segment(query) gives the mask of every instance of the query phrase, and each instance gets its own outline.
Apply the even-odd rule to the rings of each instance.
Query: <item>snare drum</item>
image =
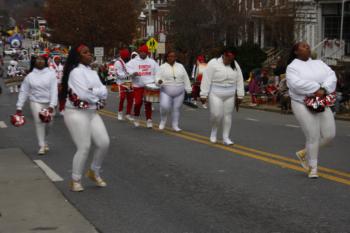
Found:
[[[144,94],[144,98],[146,102],[157,103],[159,102],[160,96],[160,88],[153,83],[151,84],[146,84]]]
[[[130,81],[126,81],[120,84],[120,85],[125,88],[126,88],[127,93],[128,92],[132,92],[133,91],[132,86],[132,82]]]

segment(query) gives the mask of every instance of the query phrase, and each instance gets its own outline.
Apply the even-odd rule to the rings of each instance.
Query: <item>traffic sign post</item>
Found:
[[[96,59],[96,62],[100,64],[102,64],[103,63],[104,49],[103,47],[94,47],[94,55]]]
[[[150,52],[154,53],[157,49],[158,47],[158,43],[156,39],[152,37],[146,42],[146,44],[147,46],[150,51]]]

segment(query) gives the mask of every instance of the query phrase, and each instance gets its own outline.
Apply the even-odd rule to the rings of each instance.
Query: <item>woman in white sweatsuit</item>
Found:
[[[17,114],[22,116],[22,110],[23,106],[29,96],[30,101],[30,105],[35,125],[37,137],[39,145],[39,149],[38,154],[43,155],[50,150],[47,143],[46,138],[49,128],[52,124],[52,120],[49,124],[41,121],[39,117],[39,112],[45,108],[49,110],[52,114],[57,103],[57,83],[56,74],[48,68],[48,63],[46,58],[42,57],[32,57],[31,62],[31,72],[27,75],[22,83],[17,103]]]
[[[189,78],[187,73],[185,69],[182,64],[176,62],[176,52],[168,52],[165,57],[166,63],[160,66],[160,68],[156,75],[156,83],[161,86],[160,95],[160,107],[161,121],[159,125],[159,129],[162,130],[165,128],[168,113],[172,110],[172,126],[173,130],[177,132],[182,131],[179,127],[180,108],[182,105],[184,99],[184,95],[185,91],[189,94],[191,91],[191,86]]]
[[[295,116],[301,126],[306,138],[306,142],[305,149],[298,151],[296,154],[304,168],[308,170],[308,174],[309,178],[317,178],[318,176],[317,171],[319,147],[328,144],[335,136],[335,124],[334,117],[329,107],[326,107],[324,112],[314,113],[309,110],[304,103],[305,96],[322,96],[335,91],[337,80],[334,71],[328,66],[320,60],[312,60],[310,46],[305,42],[299,42],[293,46],[286,73],[287,83],[292,101],[292,108]]]
[[[95,144],[96,148],[94,154],[91,166],[87,173],[87,177],[91,179],[99,187],[104,187],[108,184],[100,177],[100,172],[103,160],[108,150],[110,141],[107,131],[103,122],[97,111],[101,102],[107,98],[107,89],[101,82],[97,73],[89,67],[93,59],[88,47],[83,44],[78,47],[72,48],[67,60],[62,83],[63,87],[63,94],[60,98],[67,98],[65,109],[64,120],[67,127],[77,148],[73,161],[71,191],[79,192],[84,190],[81,181],[84,167],[90,151],[91,141]]]
[[[235,60],[235,53],[230,49],[226,49],[221,57],[212,59],[208,64],[208,68],[204,71],[201,86],[201,92],[200,94],[202,103],[206,102],[209,95],[209,105],[210,109],[212,126],[210,140],[213,144],[217,142],[217,134],[218,126],[223,118],[223,144],[228,145],[234,144],[229,137],[231,128],[232,116],[233,108],[234,110],[235,100],[239,104],[244,96],[244,89],[243,76],[240,68],[238,64]],[[234,98],[237,93],[238,99]]]

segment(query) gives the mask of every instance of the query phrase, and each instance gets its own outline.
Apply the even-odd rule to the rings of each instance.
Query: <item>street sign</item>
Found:
[[[151,37],[147,42],[146,44],[149,49],[151,52],[155,52],[156,49],[157,51],[158,43],[155,39],[156,38]]]
[[[162,32],[160,33],[159,34],[159,42],[164,43],[166,42],[166,35]]]
[[[104,48],[102,47],[94,47],[94,56],[97,57],[103,57],[104,55]]]
[[[160,54],[165,54],[166,50],[165,47],[166,49],[165,44],[166,43],[158,43],[157,53]]]

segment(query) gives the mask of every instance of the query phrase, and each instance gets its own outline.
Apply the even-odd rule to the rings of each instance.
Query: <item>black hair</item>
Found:
[[[67,98],[68,90],[68,84],[69,76],[72,70],[78,66],[80,62],[80,55],[78,51],[79,46],[75,46],[70,49],[70,50],[64,67],[62,81],[62,91],[59,97],[61,99],[59,100],[64,100]]]
[[[32,56],[30,62],[30,68],[29,72],[32,72],[35,67],[36,61],[39,56]],[[41,58],[43,58],[45,62],[45,67],[48,67],[48,59],[45,57],[41,56]]]
[[[287,67],[296,57],[297,59],[297,56],[295,52],[296,51],[298,50],[299,46],[301,43],[302,42],[298,42],[293,45],[289,54],[287,62]]]
[[[234,54],[236,58],[236,53],[237,53],[236,49],[232,47],[225,47],[222,51],[221,56],[225,54],[230,53]],[[233,70],[237,69],[236,68],[235,63],[236,59],[234,59],[230,65]]]
[[[165,53],[163,59],[165,60],[163,61],[167,63],[167,60],[169,56],[171,53],[175,53],[176,55],[176,51],[172,50],[169,50],[169,51]]]

